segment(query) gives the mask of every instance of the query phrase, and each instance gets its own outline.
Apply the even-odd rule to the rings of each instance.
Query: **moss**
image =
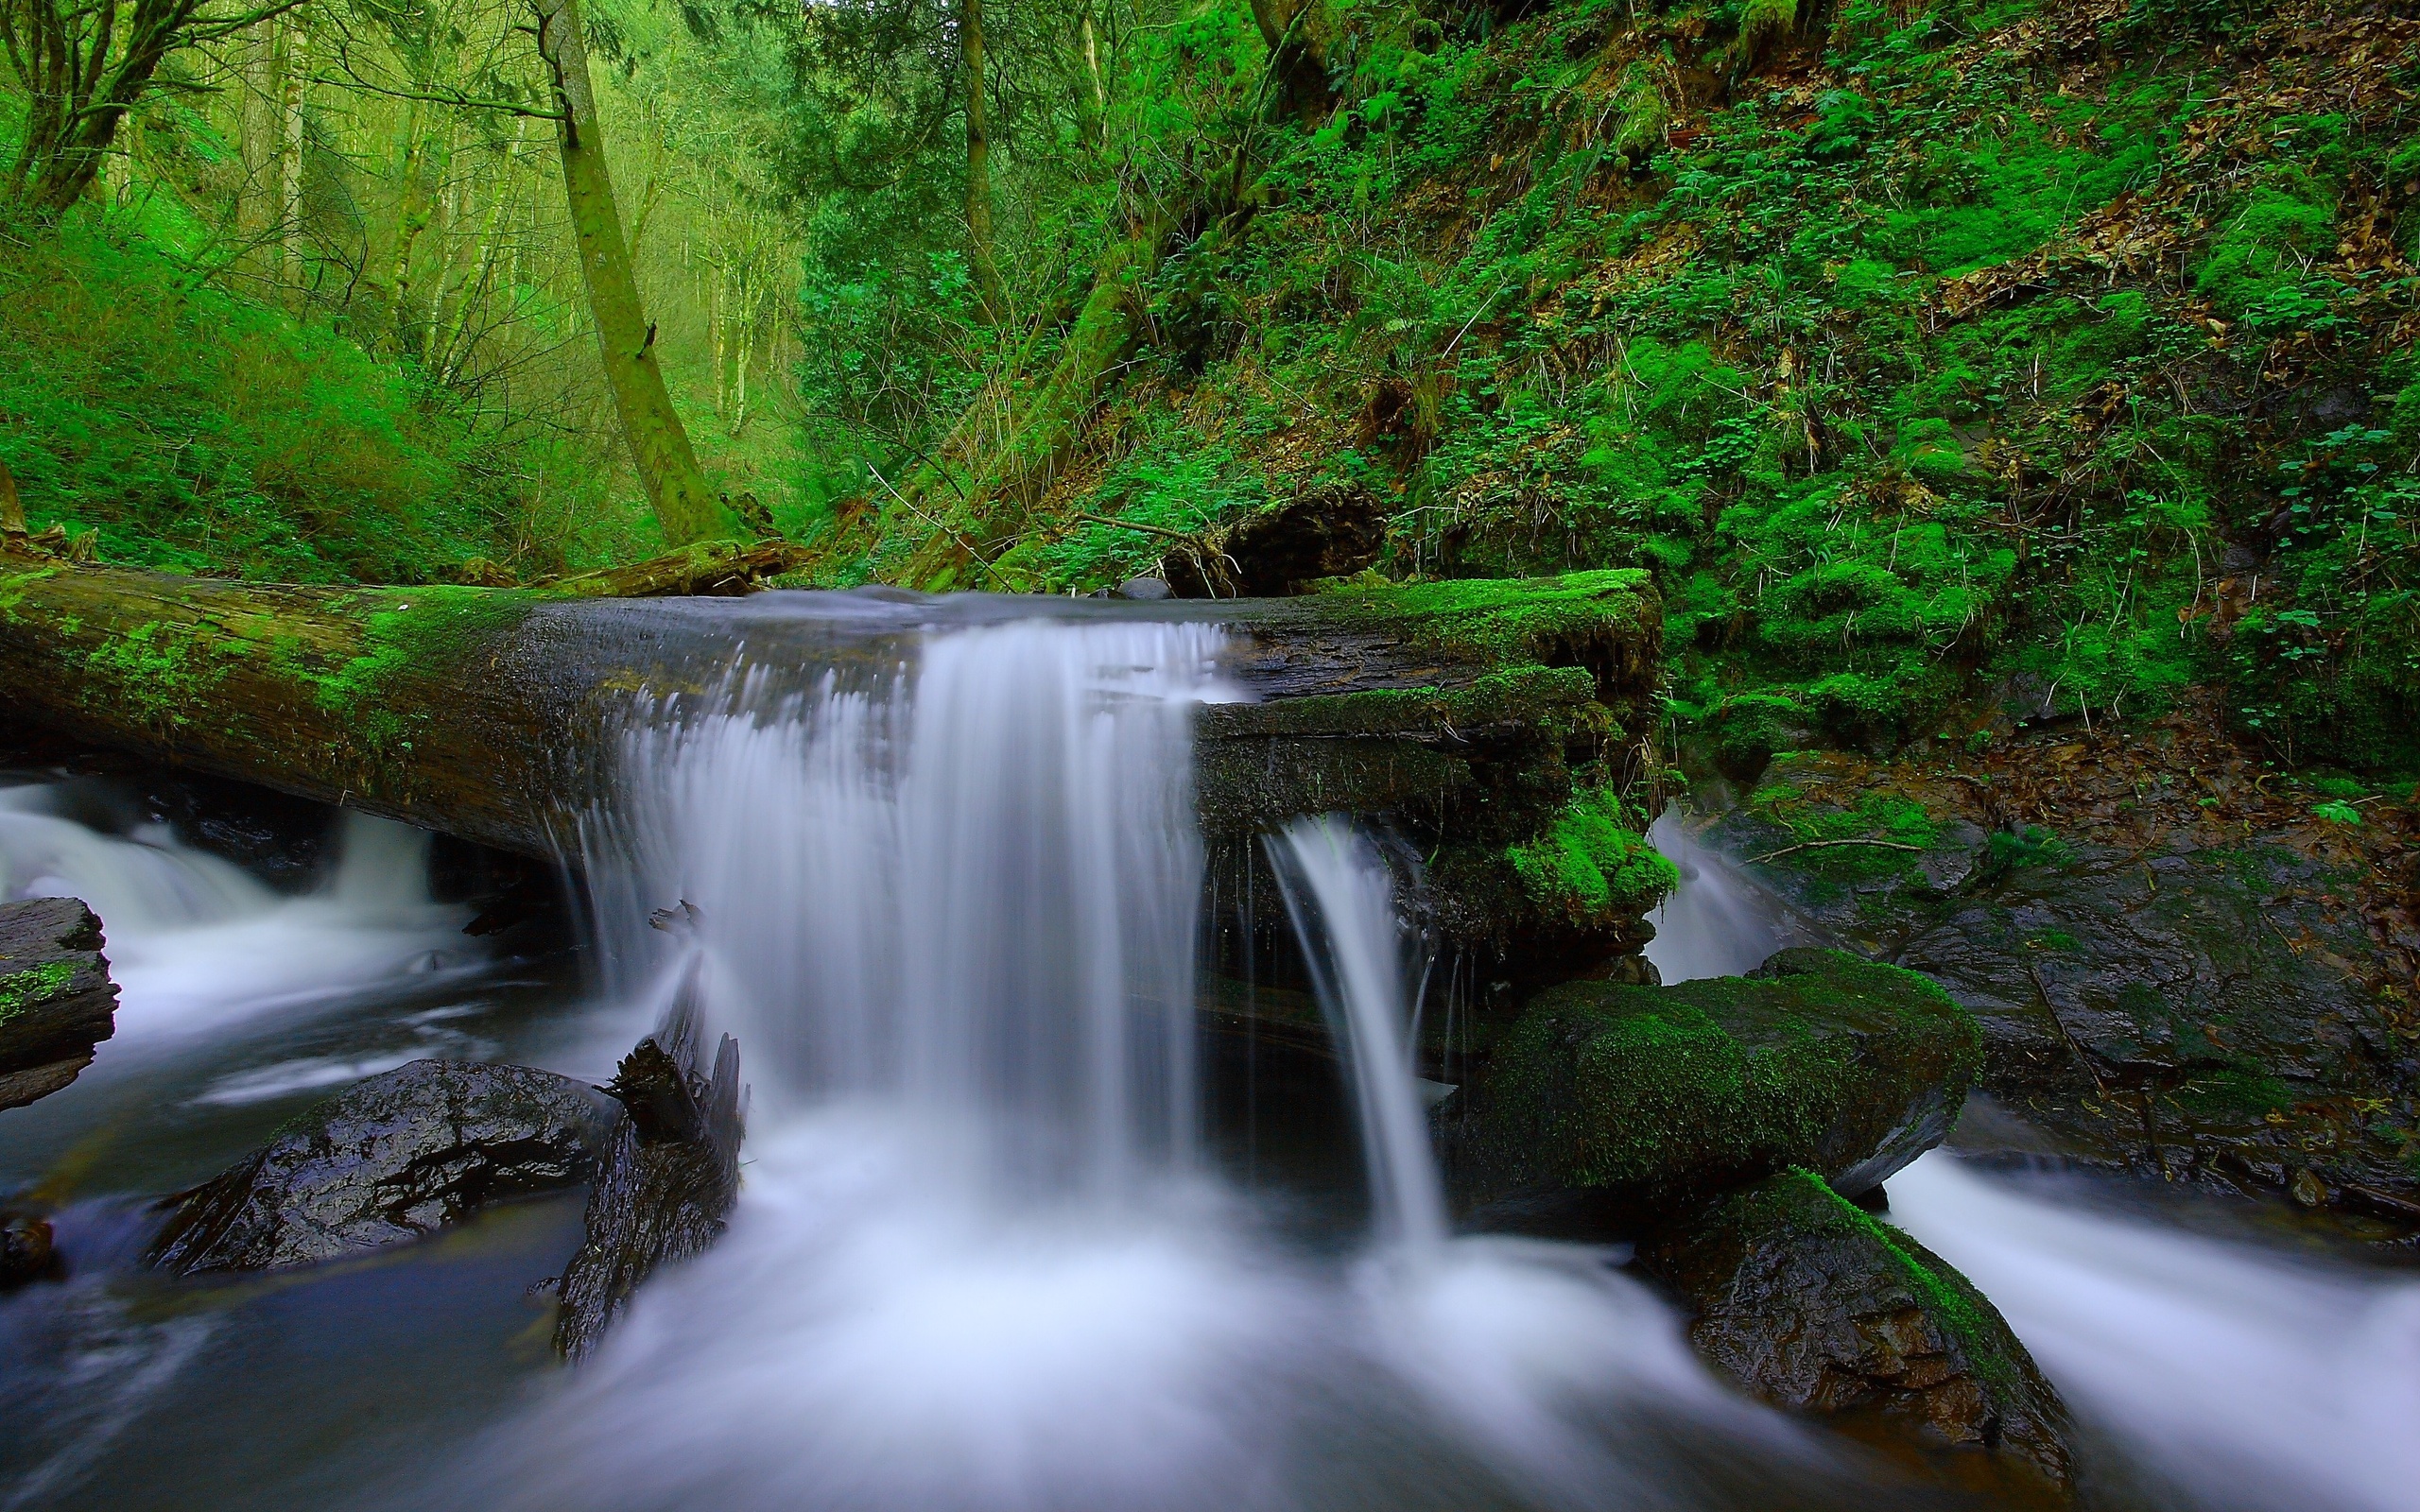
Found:
[[[1841,1235],[1860,1237],[1878,1246],[1887,1256],[1901,1280],[1933,1321],[1959,1347],[1969,1368],[1992,1383],[2008,1389],[2018,1384],[2021,1372],[2008,1351],[2014,1341],[1978,1289],[1958,1271],[1840,1195],[1818,1173],[1793,1166],[1781,1180],[1767,1185],[1785,1189],[1770,1193],[1774,1207],[1789,1206],[1789,1219],[1801,1227],[1812,1223]]]
[[[1644,690],[1660,651],[1661,604],[1649,574],[1639,569],[1607,569],[1536,578],[1462,579],[1395,584],[1356,581],[1326,591],[1366,627],[1394,630],[1416,646],[1501,671],[1532,666],[1586,667],[1595,675],[1601,696]]]
[[[1841,1176],[1910,1131],[1928,1108],[1944,1129],[1980,1064],[1981,1036],[1974,1019],[1923,976],[1832,952],[1795,949],[1776,956],[1760,977],[1707,979],[1659,989],[1580,981],[1542,993],[1499,1044],[1483,1090],[1478,1153],[1482,1185],[1504,1191],[1541,1187],[1602,1189],[1651,1207],[1758,1177],[1796,1163]]]
[[[87,656],[87,664],[102,679],[94,690],[107,689],[111,698],[147,725],[162,730],[187,725],[200,707],[199,699],[225,676],[226,669],[209,653],[209,632],[196,626],[153,621],[141,624],[105,640]]]
[[[38,1005],[58,995],[68,986],[77,970],[73,962],[54,961],[14,971],[0,976],[0,1025],[12,1021]]]
[[[1583,924],[1636,918],[1652,908],[1679,881],[1677,869],[1648,842],[1639,826],[1610,789],[1576,794],[1569,806],[1538,840],[1508,848],[1506,857],[1530,902]]]

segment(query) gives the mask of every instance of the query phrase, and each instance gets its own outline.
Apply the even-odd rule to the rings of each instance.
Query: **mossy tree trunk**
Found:
[[[1330,75],[1332,44],[1341,36],[1342,22],[1329,0],[1251,0],[1254,18],[1270,50],[1270,98],[1274,110],[1310,120],[1325,114],[1336,99]]]
[[[22,87],[25,112],[18,152],[0,188],[0,199],[47,220],[64,213],[91,189],[112,149],[120,123],[147,91],[164,58],[179,47],[217,41],[297,8],[298,0],[225,12],[212,9],[204,0],[8,0],[0,6],[0,50]]]
[[[982,567],[1015,534],[1074,450],[1107,376],[1132,347],[1142,326],[1141,282],[1156,260],[1164,231],[1156,223],[1105,251],[1049,372],[1028,388],[1002,386],[988,391],[958,424],[937,456],[924,463],[884,501],[932,531],[907,569],[908,581],[931,589],[981,586]]]
[[[578,0],[532,0],[538,22],[538,48],[554,84],[562,162],[573,228],[615,410],[637,472],[667,541],[676,545],[742,536],[740,524],[707,482],[668,393],[655,352],[655,328],[644,316],[610,176],[598,114],[592,89]]]
[[[987,60],[982,0],[959,0],[958,16],[962,55],[966,144],[965,212],[970,261],[986,324],[997,325],[1006,318],[1004,295],[994,249],[986,77]]]

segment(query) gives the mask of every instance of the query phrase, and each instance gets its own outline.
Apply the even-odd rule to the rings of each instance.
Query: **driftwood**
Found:
[[[22,1106],[66,1086],[94,1059],[96,1044],[113,1036],[116,988],[109,976],[100,920],[78,899],[42,898],[0,904],[0,1109]]]
[[[603,1090],[622,1104],[587,1204],[584,1242],[560,1280],[555,1349],[574,1364],[592,1353],[639,1287],[657,1267],[694,1256],[714,1244],[737,1195],[738,1151],[744,1132],[738,1045],[728,1034],[720,1039],[710,1076],[697,1073],[699,966],[694,959],[666,1022],[621,1061],[615,1077]]]

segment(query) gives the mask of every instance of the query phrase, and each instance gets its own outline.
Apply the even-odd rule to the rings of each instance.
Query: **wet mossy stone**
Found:
[[[600,1091],[569,1078],[532,1068],[427,1059],[365,1080],[293,1118],[268,1144],[216,1178],[181,1196],[149,1251],[153,1263],[181,1275],[285,1268],[423,1237],[467,1217],[489,1202],[578,1183],[588,1177],[610,1125],[613,1105]]]
[[[1639,1261],[1693,1308],[1690,1337],[1707,1362],[1754,1395],[1778,1405],[1824,1417],[1862,1439],[1970,1490],[2065,1501],[2073,1486],[2066,1407],[1996,1308],[1961,1274],[1906,1235],[1848,1202],[1812,1172],[1795,1168],[1727,1194],[1651,1233],[1639,1246]]]
[[[97,1043],[113,1036],[117,989],[110,978],[100,921],[82,902],[72,898],[36,898],[0,904],[0,1109],[23,1106],[68,1085],[94,1059]]]
[[[1665,1212],[1796,1165],[1815,1170],[1850,1196],[1868,1191],[1944,1139],[1980,1063],[1980,1036],[1973,1018],[1926,977],[1836,952],[1798,947],[1776,954],[1750,975],[1655,988],[1578,980],[1543,991],[1497,1043],[1454,1143],[1458,1187],[1472,1205],[1545,1202],[1617,1226]]]

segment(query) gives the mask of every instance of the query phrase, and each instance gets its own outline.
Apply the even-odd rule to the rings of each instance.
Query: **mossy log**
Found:
[[[81,740],[366,811],[519,852],[552,858],[565,823],[595,799],[606,737],[638,693],[695,695],[743,638],[753,663],[787,674],[853,658],[898,656],[901,620],[873,627],[787,611],[781,594],[728,604],[592,597],[593,580],[534,588],[310,588],[197,579],[0,554],[0,710]],[[1643,573],[1600,572],[1523,582],[1382,587],[1290,599],[1159,607],[1229,626],[1228,673],[1258,700],[1207,707],[1200,719],[1199,802],[1212,837],[1245,836],[1301,813],[1338,810],[1392,816],[1467,885],[1439,904],[1451,934],[1512,937],[1512,915],[1534,907],[1516,862],[1610,781],[1649,712],[1658,657],[1659,607]],[[1635,919],[1654,899],[1626,895],[1601,917],[1582,921],[1603,954],[1635,943]],[[1029,600],[1069,617],[1143,612],[1130,605]],[[735,566],[716,558],[689,577],[726,586]],[[665,572],[621,578],[652,589]]]

